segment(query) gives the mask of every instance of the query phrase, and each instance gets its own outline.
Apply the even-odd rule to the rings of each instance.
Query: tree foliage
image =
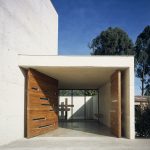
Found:
[[[136,77],[140,78],[141,80],[141,95],[150,95],[150,26],[146,26],[143,32],[139,34],[135,43],[135,48],[132,41],[126,32],[119,28],[118,27],[114,28],[109,27],[107,30],[103,31],[95,38],[92,41],[89,45],[89,47],[92,51],[91,55],[135,55],[135,65]]]
[[[141,137],[150,137],[150,105],[147,106],[143,108],[140,106],[136,106],[135,111],[135,124],[136,136]]]
[[[135,45],[136,57],[135,56],[136,60],[136,77],[140,78],[141,82],[141,87],[142,95],[147,94],[145,95],[149,95],[150,93],[149,94],[150,80],[150,26],[146,26],[142,33],[141,32],[137,38]]]
[[[118,27],[114,28],[109,27],[107,30],[103,31],[95,38],[92,41],[89,45],[89,47],[92,51],[91,55],[129,55],[133,54],[133,44],[131,40],[126,32],[119,28]]]
[[[96,90],[90,90],[87,89],[83,90],[59,90],[59,96],[93,96],[98,94],[98,91]]]

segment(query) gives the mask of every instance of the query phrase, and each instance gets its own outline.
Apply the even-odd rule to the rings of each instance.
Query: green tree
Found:
[[[150,104],[147,104],[149,105],[144,107],[144,108],[140,106],[136,106],[135,109],[135,126],[136,136],[141,137],[145,137],[149,138],[150,136]]]
[[[118,27],[114,28],[109,27],[107,30],[103,31],[95,38],[92,41],[89,45],[89,47],[92,51],[91,55],[129,55],[134,54],[133,49],[133,45],[132,40],[131,40],[126,32],[119,28]]]
[[[136,57],[135,56],[136,60],[136,77],[140,78],[141,82],[141,95],[143,96],[144,94],[148,95],[149,88],[150,82],[150,26],[146,26],[142,33],[141,32],[137,38],[135,45]]]

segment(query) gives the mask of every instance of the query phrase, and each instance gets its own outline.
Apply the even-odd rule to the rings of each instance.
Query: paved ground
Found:
[[[135,140],[119,139],[112,137],[37,137],[39,138],[34,138],[29,140],[25,139],[19,140],[17,141],[4,146],[0,147],[0,150],[44,150],[150,150],[150,140],[137,139]]]
[[[112,136],[111,135],[108,129],[101,125],[101,129],[97,128],[97,124],[96,123],[94,124],[90,122],[88,124],[86,121],[86,126],[84,123],[62,124],[60,128],[57,130],[47,134],[30,139],[22,139],[8,144],[0,147],[0,150],[150,150],[150,139],[140,139],[130,140],[123,138],[118,139]],[[91,129],[91,124],[94,129]],[[96,132],[94,131],[97,130]]]

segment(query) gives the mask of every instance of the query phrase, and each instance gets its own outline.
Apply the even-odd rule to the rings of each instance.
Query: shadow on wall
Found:
[[[76,120],[81,119],[83,120],[88,119],[86,120],[96,119],[95,116],[96,113],[98,113],[98,97],[97,95],[95,96],[85,96],[87,97],[81,96],[73,96],[73,103],[74,107],[70,108],[71,114],[68,112],[69,117],[67,117],[69,121],[70,120]],[[66,98],[64,97],[63,96],[62,100],[60,96],[60,103]],[[65,118],[64,117],[62,113],[59,117],[61,119]]]
[[[71,118],[74,119],[94,119],[94,113],[97,113],[95,112],[94,112],[93,107],[93,103],[94,99],[91,95],[88,99],[86,96],[86,100],[84,104],[77,109],[77,111],[72,111],[74,112],[71,117],[68,119],[72,119]],[[74,104],[76,104],[76,98],[75,96]]]

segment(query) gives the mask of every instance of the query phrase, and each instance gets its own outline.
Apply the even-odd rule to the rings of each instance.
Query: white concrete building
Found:
[[[58,16],[52,4],[49,0],[18,0],[0,0],[0,84],[1,82],[0,91],[0,145],[25,137],[29,133],[25,133],[28,129],[28,118],[30,114],[27,115],[28,111],[27,107],[29,103],[26,106],[26,101],[30,102],[30,97],[26,97],[26,91],[28,91],[25,82],[29,74],[27,76],[26,72],[30,68],[55,79],[58,81],[57,89],[99,89],[98,103],[99,107],[98,115],[103,113],[103,118],[101,122],[112,129],[115,135],[124,136],[133,140],[135,136],[134,121],[134,57],[94,56],[58,56]],[[114,128],[113,120],[117,121],[117,126]],[[117,118],[114,116],[113,113],[117,113]]]

